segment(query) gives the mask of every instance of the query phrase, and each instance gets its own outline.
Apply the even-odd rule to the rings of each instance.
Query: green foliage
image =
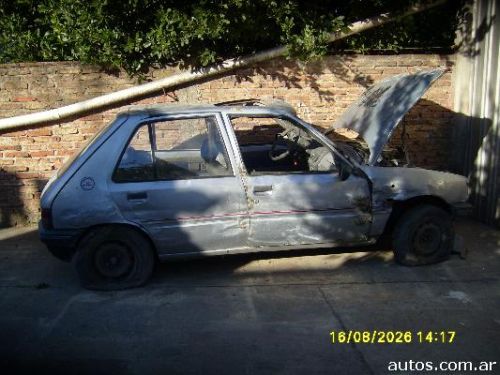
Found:
[[[290,56],[306,60],[322,57],[330,48],[363,51],[376,49],[385,50],[398,50],[402,48],[452,47],[456,24],[456,13],[460,5],[457,1],[429,12],[424,16],[414,16],[352,38],[331,47],[326,44],[327,33],[343,30],[350,22],[388,11],[404,9],[412,0],[348,0],[344,1],[314,0],[309,1],[289,0],[199,0],[25,0],[0,0],[0,62],[74,60],[100,65],[109,69],[124,68],[131,74],[139,74],[152,67],[179,63],[185,66],[205,66],[225,58],[246,54],[283,44],[287,45]]]

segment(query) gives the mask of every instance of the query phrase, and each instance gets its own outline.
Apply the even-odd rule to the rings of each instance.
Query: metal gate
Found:
[[[500,226],[500,192],[498,175],[500,167],[499,153],[500,149],[500,73],[498,61],[500,46],[500,0],[476,0],[471,5],[469,9],[471,17],[459,34],[460,49],[457,58],[457,64],[455,70],[455,111],[457,115],[455,127],[455,168],[457,172],[469,176],[475,216],[484,222]]]

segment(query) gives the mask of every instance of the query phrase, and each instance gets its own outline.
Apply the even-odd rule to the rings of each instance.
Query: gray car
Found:
[[[452,214],[467,208],[468,190],[466,178],[453,174],[410,167],[407,158],[394,156],[385,146],[394,129],[408,110],[413,106],[442,71],[435,70],[393,77],[380,82],[366,91],[328,131],[324,132],[298,118],[291,107],[281,102],[264,105],[256,101],[215,105],[167,105],[131,108],[120,114],[91,140],[85,148],[67,162],[47,184],[41,196],[42,219],[40,225],[40,237],[56,257],[73,261],[83,286],[94,289],[117,289],[138,286],[147,281],[157,260],[226,254],[372,244],[382,237],[392,238],[396,262],[408,265],[419,265],[441,261],[450,255],[454,239]],[[347,128],[359,135],[357,140],[331,138],[332,129]]]

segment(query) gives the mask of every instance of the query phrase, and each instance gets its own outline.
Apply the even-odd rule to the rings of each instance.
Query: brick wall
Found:
[[[284,60],[278,60],[250,69],[243,69],[238,72],[169,93],[161,93],[129,104],[141,104],[175,102],[215,102],[246,98],[281,98],[292,104],[303,119],[319,126],[328,126],[358,97],[367,86],[387,76],[429,68],[441,67],[448,68],[447,72],[404,119],[408,135],[408,145],[415,164],[426,168],[447,169],[450,152],[452,89],[452,72],[454,55],[413,55],[362,55],[330,56],[320,61],[303,65]],[[64,161],[73,154],[98,130],[113,118],[121,107],[90,114],[80,118],[51,125],[0,134],[0,226],[10,226],[36,222],[39,217],[39,202],[40,192],[47,180]],[[108,74],[92,66],[85,66],[78,63],[27,63],[0,65],[0,117],[8,117],[57,107],[135,85],[136,81],[127,77],[126,73]],[[175,69],[152,70],[149,78],[154,79],[173,74]],[[392,140],[393,145],[400,143],[400,136],[397,131]]]

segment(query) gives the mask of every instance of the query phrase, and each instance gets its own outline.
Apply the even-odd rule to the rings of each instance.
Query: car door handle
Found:
[[[254,195],[264,196],[268,195],[272,195],[272,191],[273,189],[272,185],[264,185],[260,186],[254,186],[253,191]]]
[[[127,193],[127,200],[132,201],[146,200],[147,198],[147,193],[145,192],[139,192],[135,193]]]

